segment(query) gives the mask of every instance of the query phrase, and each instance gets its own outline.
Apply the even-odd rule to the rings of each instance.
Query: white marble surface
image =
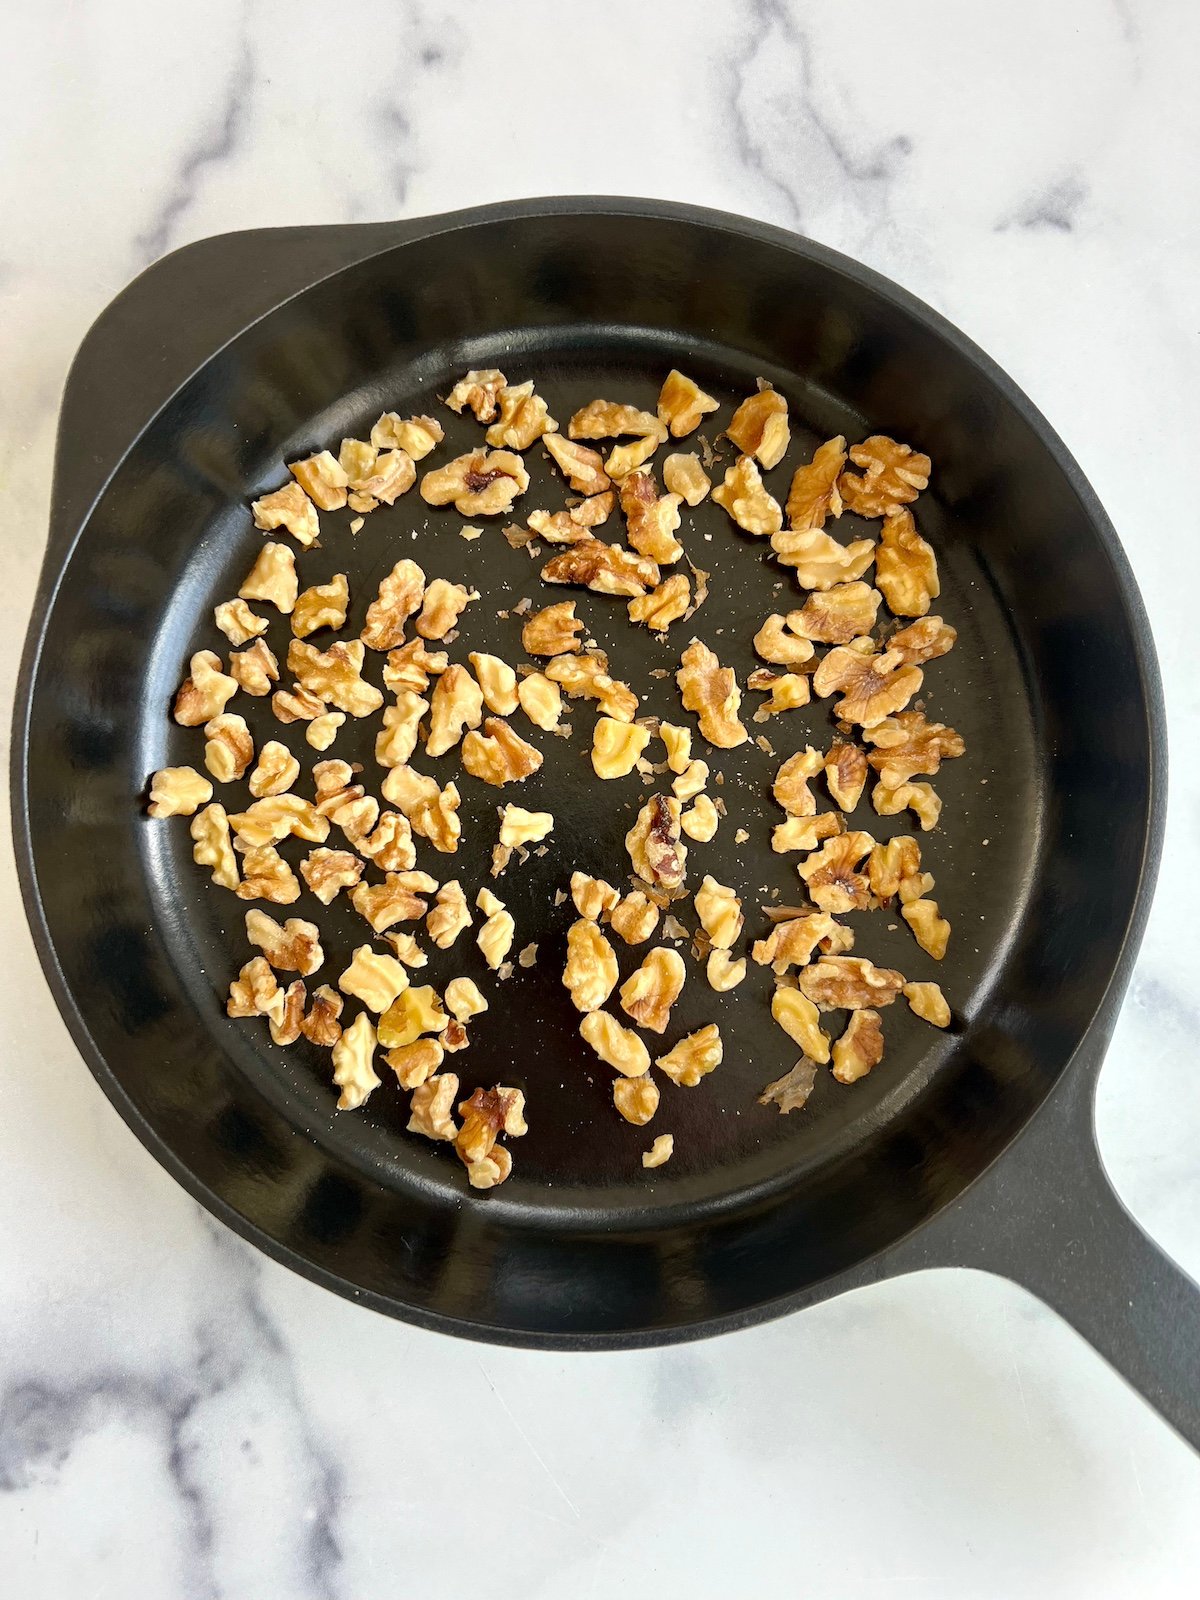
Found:
[[[11,610],[0,665],[7,697],[43,540],[57,396],[74,347],[101,306],[152,257],[197,236],[251,225],[377,219],[517,195],[588,190],[691,198],[801,228],[891,274],[955,319],[1009,369],[1067,438],[1113,516],[1142,584],[1163,662],[1174,742],[1166,871],[1100,1092],[1100,1138],[1116,1184],[1138,1217],[1193,1274],[1200,1274],[1200,1100],[1197,1095],[1194,888],[1200,864],[1194,603],[1178,557],[1198,536],[1190,472],[1200,431],[1197,58],[1200,11],[1190,0],[1045,0],[706,4],[683,0],[336,7],[223,0],[184,9],[153,0],[51,0],[6,8],[0,98],[0,549]],[[981,1276],[947,1273],[893,1283],[745,1335],[666,1353],[566,1359],[477,1348],[390,1324],[288,1275],[206,1218],[146,1155],[91,1082],[54,1011],[27,937],[5,844],[0,907],[9,1001],[0,1011],[0,1591],[15,1596],[455,1598],[472,1591],[537,1600],[677,1595],[1003,1597],[1192,1596],[1200,1560],[1200,1464],[1066,1327],[1015,1288]]]

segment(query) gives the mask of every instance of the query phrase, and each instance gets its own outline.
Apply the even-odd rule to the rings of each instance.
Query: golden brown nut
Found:
[[[289,834],[315,844],[323,844],[329,833],[329,823],[309,801],[292,793],[255,800],[244,812],[229,815],[231,826],[244,843],[252,847],[278,843]]]
[[[878,1012],[870,1009],[860,1009],[853,1012],[842,1036],[834,1043],[832,1075],[839,1083],[850,1084],[867,1075],[883,1058],[884,1046],[881,1022]]]
[[[483,721],[483,731],[470,731],[462,741],[462,760],[464,768],[474,777],[496,786],[523,780],[541,767],[543,759],[540,752],[521,738],[503,719],[491,716]]]
[[[965,751],[964,741],[956,731],[942,724],[928,722],[922,712],[904,711],[893,717],[888,717],[865,732],[865,738],[875,747],[867,759],[879,776],[880,782],[889,788],[897,788],[918,774],[933,775],[939,771],[942,760],[959,758]]]
[[[605,675],[599,675],[592,681],[591,692],[602,715],[627,723],[632,721],[639,707],[638,697],[626,683],[616,681]]]
[[[395,811],[383,811],[374,829],[365,835],[360,833],[354,840],[357,849],[384,872],[407,871],[415,867],[416,855],[411,826],[407,818]]]
[[[696,453],[675,453],[666,457],[663,466],[663,478],[666,489],[694,507],[702,502],[711,489],[711,482]]]
[[[373,650],[390,651],[403,644],[407,619],[421,609],[425,593],[425,573],[415,561],[406,558],[397,562],[380,584],[377,597],[368,608],[365,625],[361,637],[362,641]]]
[[[658,732],[667,750],[667,763],[669,770],[676,774],[683,774],[688,768],[691,758],[691,728],[660,721]]]
[[[274,1043],[281,1046],[290,1045],[297,1040],[302,1032],[307,995],[303,980],[296,979],[284,992],[284,1003],[282,1015],[278,1022],[273,1018],[269,1018],[269,1030]]]
[[[731,949],[742,929],[744,920],[741,909],[741,900],[733,889],[718,882],[707,874],[694,897],[695,910],[712,946],[721,949]]]
[[[237,890],[239,881],[238,867],[231,843],[228,820],[224,807],[216,802],[206,806],[191,819],[190,831],[193,842],[193,859],[198,865],[212,867],[212,883],[228,890]]]
[[[759,657],[773,664],[788,666],[798,666],[809,662],[814,654],[813,644],[794,626],[801,613],[794,612],[787,615],[773,614],[768,617],[754,637],[754,648]]]
[[[442,853],[455,853],[462,826],[458,817],[460,798],[456,785],[451,783],[440,790],[435,780],[416,773],[409,766],[390,769],[382,785],[384,797],[397,806],[409,821],[414,832],[428,839]]]
[[[506,804],[500,811],[500,822],[499,839],[501,844],[511,850],[542,842],[554,828],[554,816],[548,812],[533,812],[514,804]]]
[[[649,1150],[642,1154],[642,1166],[646,1169],[653,1169],[663,1166],[671,1159],[674,1149],[674,1136],[670,1134],[663,1134],[656,1137]]]
[[[280,795],[290,789],[299,775],[300,769],[299,763],[287,747],[278,741],[272,740],[266,742],[260,749],[256,766],[249,776],[248,784],[251,794],[257,798]]]
[[[606,458],[604,464],[604,471],[614,483],[621,483],[627,476],[643,467],[655,453],[661,440],[656,436],[648,435],[632,442],[615,446]]]
[[[633,827],[626,836],[626,844],[635,874],[645,882],[670,892],[682,886],[686,867],[687,847],[680,842],[682,803],[677,799],[654,795],[643,806]]]
[[[436,641],[444,640],[456,624],[467,604],[479,597],[477,592],[442,578],[435,578],[429,584],[424,596],[424,604],[415,625],[416,633],[425,640]]]
[[[558,727],[562,712],[562,701],[559,686],[541,673],[532,673],[518,682],[517,692],[521,709],[534,725],[548,731]]]
[[[222,672],[220,657],[208,650],[194,653],[189,664],[189,672],[176,694],[173,709],[174,721],[183,726],[199,726],[218,716],[238,689],[238,681]]]
[[[484,701],[490,711],[500,716],[509,716],[517,709],[519,702],[516,673],[498,656],[478,651],[471,651],[469,658]]]
[[[293,536],[302,547],[307,547],[316,542],[319,534],[319,521],[315,507],[299,482],[293,482],[251,503],[254,525],[265,532],[282,528]],[[341,504],[345,504],[344,489]]]
[[[608,675],[608,659],[605,652],[597,649],[577,654],[562,654],[552,657],[546,664],[545,675],[567,692],[570,697],[598,698],[599,693],[598,682],[612,682]]]
[[[761,385],[757,393],[747,398],[737,409],[725,432],[746,458],[753,456],[768,470],[778,465],[785,453],[790,439],[786,399],[768,385]]]
[[[772,1017],[793,1041],[799,1045],[806,1055],[815,1062],[823,1064],[830,1060],[830,1039],[819,1026],[817,1005],[794,987],[777,986],[772,997]]]
[[[727,992],[739,985],[745,978],[747,971],[747,964],[745,957],[735,960],[727,950],[714,949],[709,954],[706,965],[706,977],[711,988],[717,992]]]
[[[778,532],[772,538],[772,547],[781,563],[794,568],[797,581],[802,588],[823,591],[860,578],[874,561],[876,546],[870,539],[857,540],[845,547],[822,530]]]
[[[584,623],[575,617],[575,601],[571,600],[549,606],[529,616],[522,628],[522,645],[528,654],[540,656],[555,656],[580,650],[578,636],[584,632]]]
[[[379,454],[380,446],[359,439],[345,438],[341,442],[338,459],[338,465],[345,476],[347,488],[354,493],[356,500],[363,499],[363,487],[374,473]]]
[[[371,429],[370,444],[376,450],[397,449],[406,452],[414,461],[424,459],[444,438],[444,430],[436,419],[427,415],[418,415],[406,420],[393,412],[382,414]]]
[[[511,1156],[495,1142],[501,1133],[517,1138],[529,1131],[524,1116],[524,1095],[518,1090],[498,1085],[491,1089],[477,1088],[469,1099],[459,1104],[458,1109],[464,1120],[455,1140],[456,1152],[467,1168],[469,1181],[473,1187],[486,1189],[504,1181],[511,1171]]]
[[[691,759],[680,774],[675,777],[672,783],[672,791],[676,798],[685,802],[694,798],[702,792],[706,786],[709,775],[708,763],[698,759]]]
[[[597,777],[603,780],[625,777],[632,772],[650,739],[650,730],[646,727],[601,716],[595,724],[591,756],[592,765]]]
[[[776,801],[792,817],[810,817],[816,814],[816,799],[809,786],[810,781],[822,767],[824,758],[818,750],[810,746],[786,759],[778,770],[771,790]]]
[[[625,943],[634,946],[644,943],[652,936],[658,924],[660,913],[658,906],[640,891],[633,891],[618,902],[611,910],[609,919],[612,929]]]
[[[409,968],[418,969],[428,965],[428,958],[421,949],[414,935],[406,932],[389,932],[384,937],[398,960]]]
[[[226,1009],[229,1018],[239,1019],[265,1015],[278,1024],[282,1021],[286,1002],[284,992],[279,986],[268,962],[261,956],[257,956],[242,967],[238,978],[231,982]]]
[[[937,902],[923,898],[919,898],[901,905],[901,915],[912,930],[919,945],[934,959],[939,961],[944,958],[952,926],[948,920],[940,916]]]
[[[568,424],[568,437],[573,440],[581,439],[614,438],[624,435],[653,437],[660,441],[667,437],[667,428],[656,416],[628,405],[598,399],[591,402],[573,415]]]
[[[694,1087],[721,1063],[723,1056],[723,1046],[718,1026],[710,1023],[682,1039],[665,1055],[656,1059],[655,1063],[677,1086]]]
[[[261,899],[271,903],[287,905],[295,902],[301,894],[300,885],[291,867],[272,845],[246,846],[239,838],[238,847],[243,851],[242,880],[236,887],[237,896],[244,900]]]
[[[504,374],[497,369],[469,370],[464,378],[460,379],[447,397],[445,402],[450,409],[461,415],[464,408],[469,408],[477,420],[484,423],[491,422],[497,414],[497,396],[507,381]]]
[[[299,485],[320,511],[332,511],[346,506],[348,477],[340,461],[326,449],[308,458],[289,464],[289,469]],[[259,526],[276,526],[280,525],[258,523]],[[300,543],[311,543],[311,539],[302,539]]]
[[[698,714],[701,735],[712,745],[725,749],[737,747],[750,736],[738,717],[741,697],[734,671],[729,668],[721,668],[717,656],[699,640],[692,642],[683,653],[676,677],[685,709]]]
[[[349,599],[347,574],[337,573],[328,583],[311,587],[299,595],[291,615],[291,625],[294,636],[304,638],[321,628],[340,629],[345,625]]]
[[[245,650],[231,652],[229,663],[229,671],[243,691],[254,697],[264,697],[270,693],[272,683],[279,681],[278,661],[263,639],[258,638]]]
[[[747,688],[758,691],[769,690],[769,698],[754,711],[753,720],[759,724],[781,713],[807,705],[810,698],[809,680],[806,676],[792,673],[776,674],[766,669],[756,669],[747,680]]]
[[[912,514],[905,508],[894,508],[885,516],[876,555],[875,581],[892,612],[898,616],[922,617],[927,613],[931,602],[940,592],[936,558],[931,547],[918,533]]]
[[[412,1090],[423,1084],[439,1070],[444,1060],[444,1047],[435,1039],[421,1038],[405,1046],[398,1047],[386,1052],[385,1059],[394,1072],[402,1088]]]
[[[515,451],[527,449],[540,437],[557,432],[558,424],[549,414],[546,402],[535,393],[532,380],[519,385],[501,387],[496,393],[499,417],[487,430],[485,437],[488,445]]]
[[[325,701],[295,683],[290,690],[279,690],[271,698],[272,710],[277,719],[284,724],[290,724],[296,721],[314,722],[326,713]]]
[[[450,880],[439,887],[434,907],[429,911],[426,920],[427,931],[438,949],[448,949],[454,944],[459,935],[471,926],[473,920],[459,880]]]
[[[603,469],[603,458],[599,453],[583,445],[575,443],[559,434],[547,434],[545,438],[546,447],[574,492],[590,497],[600,494],[609,488],[610,481]]]
[[[458,457],[441,467],[426,473],[421,482],[420,490],[422,497],[428,504],[439,506],[452,503],[463,517],[499,515],[510,510],[516,498],[528,489],[529,477],[520,456],[508,450],[486,450],[481,448]]]
[[[323,1048],[330,1048],[340,1040],[342,1030],[339,1020],[344,1004],[341,996],[330,985],[323,985],[315,989],[309,1011],[299,1026],[301,1033],[313,1044]]]
[[[149,792],[148,816],[162,818],[178,815],[191,816],[212,799],[213,789],[210,782],[190,767],[169,767],[158,770],[152,777]]]
[[[672,369],[662,385],[656,407],[658,419],[668,427],[672,437],[679,438],[691,433],[699,424],[703,416],[718,409],[719,402],[699,388],[695,382],[677,369]]]
[[[880,781],[872,790],[872,804],[877,814],[886,816],[897,815],[905,809],[911,809],[918,819],[923,831],[928,831],[936,826],[940,816],[942,803],[932,786],[923,782],[906,782],[892,788]]]
[[[772,848],[775,853],[814,850],[818,843],[841,833],[844,829],[843,821],[837,813],[830,812],[808,817],[789,817],[788,821],[774,828],[772,834]]]
[[[529,529],[548,542],[558,544],[574,544],[588,538],[592,529],[603,524],[611,514],[615,503],[615,497],[610,490],[586,498],[576,505],[552,514],[543,510],[532,510],[526,519]]]
[[[898,652],[906,664],[920,664],[945,655],[952,649],[957,637],[957,631],[938,616],[925,616],[895,633],[888,641],[889,649]]]
[[[844,697],[834,707],[836,715],[843,720],[870,729],[906,706],[921,687],[924,675],[919,667],[903,665],[897,652],[870,654],[851,645],[835,647],[826,654],[812,677],[813,690],[823,698],[839,693]]]
[[[452,979],[447,985],[444,994],[444,1002],[447,1009],[458,1022],[464,1023],[488,1010],[488,1005],[473,980],[465,977]]]
[[[712,500],[723,507],[734,522],[745,531],[757,535],[778,535],[783,519],[782,509],[764,486],[757,466],[749,455],[743,455],[726,471],[723,483],[712,491]]]
[[[798,531],[822,529],[828,517],[839,517],[843,507],[837,484],[846,459],[845,438],[837,435],[817,448],[810,463],[798,467],[793,476],[786,504],[786,510],[789,528]]]
[[[618,891],[604,880],[598,879],[577,870],[572,873],[570,884],[571,897],[580,917],[598,922],[614,910],[620,898]]]
[[[624,1120],[636,1126],[646,1125],[652,1119],[658,1108],[660,1097],[658,1086],[648,1074],[633,1078],[618,1076],[613,1082],[612,1089],[614,1106]]]
[[[485,920],[476,938],[477,945],[492,970],[499,970],[511,949],[515,933],[515,921],[504,905],[490,890],[482,888],[476,898],[476,906],[484,912]]]
[[[389,691],[398,695],[405,690],[422,694],[427,690],[430,676],[438,675],[447,669],[449,658],[445,652],[429,652],[424,641],[418,637],[403,646],[390,650],[383,671],[384,682]]]
[[[381,884],[369,885],[361,882],[351,890],[350,899],[355,909],[369,924],[377,934],[381,934],[398,922],[419,920],[427,913],[427,902],[416,894],[411,884],[412,873],[388,873]]]
[[[241,599],[258,600],[274,605],[282,614],[291,615],[298,595],[298,583],[294,554],[290,548],[275,542],[266,542],[238,592]]]
[[[696,842],[709,842],[715,835],[718,830],[720,814],[711,798],[704,794],[699,794],[690,808],[682,814],[680,821],[682,832]]]
[[[403,966],[395,957],[374,952],[370,945],[364,944],[354,950],[351,963],[338,979],[338,987],[346,994],[361,999],[368,1009],[378,1014],[385,1013],[397,998],[409,985],[408,975]]]
[[[875,624],[881,597],[879,591],[862,581],[835,583],[827,589],[811,594],[802,609],[789,615],[789,622],[797,633],[814,642],[843,645],[868,634]]]
[[[582,916],[567,932],[567,958],[562,978],[577,1009],[583,1012],[593,1011],[604,1005],[615,986],[619,973],[616,957],[611,945],[594,921]]]
[[[908,446],[877,434],[850,448],[850,460],[864,471],[862,475],[847,471],[839,478],[838,487],[846,509],[865,517],[882,517],[892,508],[912,502],[920,491],[927,487],[931,465],[929,457],[915,452]]]
[[[802,970],[799,976],[800,990],[822,1011],[841,1009],[876,1008],[892,1004],[905,981],[902,975],[894,970],[876,967],[864,958],[841,955],[829,955]]]
[[[359,1014],[351,1025],[343,1031],[332,1049],[333,1081],[341,1090],[337,1105],[338,1110],[358,1109],[381,1082],[372,1067],[377,1040],[376,1032],[366,1012]]]
[[[818,908],[835,914],[867,909],[870,902],[870,889],[867,877],[855,868],[868,856],[875,842],[869,834],[856,831],[839,835],[830,839],[798,866],[798,873],[807,885],[809,896]]]
[[[279,971],[297,971],[303,976],[312,976],[323,963],[324,955],[316,925],[300,919],[290,918],[281,925],[266,913],[252,908],[245,913],[245,927],[249,942],[259,948],[270,966]]]
[[[342,830],[355,846],[375,826],[379,811],[378,802],[366,795],[362,785],[352,783],[353,769],[344,761],[330,759],[315,764],[312,770],[316,789],[316,811]]]
[[[361,513],[369,513],[381,501],[390,505],[398,498],[411,489],[416,479],[416,469],[412,457],[403,449],[379,451],[367,474],[357,479],[353,490],[348,497],[351,508]]]
[[[680,524],[680,497],[671,493],[659,497],[652,471],[631,471],[620,484],[620,506],[626,521],[628,544],[638,553],[657,563],[670,564],[679,560],[683,553],[683,547],[674,535]]]
[[[305,741],[313,748],[319,751],[325,751],[334,743],[338,729],[346,722],[345,714],[340,712],[326,712],[318,715],[309,721],[305,729]]]
[[[775,925],[767,939],[756,941],[752,948],[752,957],[757,964],[772,966],[777,974],[782,974],[790,966],[804,967],[810,961],[815,950],[829,940],[838,926],[831,914],[824,912],[807,913],[781,921]]]
[[[836,739],[823,759],[823,764],[826,783],[834,803],[844,812],[852,812],[859,803],[865,786],[868,770],[866,753],[856,745]]]
[[[868,863],[868,876],[872,894],[883,904],[898,894],[902,882],[916,876],[920,870],[920,848],[917,840],[909,836],[898,836],[873,846]]]
[[[301,640],[292,639],[288,653],[288,668],[309,692],[351,716],[362,717],[379,709],[383,703],[383,694],[361,676],[365,652],[362,640],[334,641],[324,653]]]
[[[483,716],[483,696],[478,684],[464,666],[455,663],[439,678],[432,694],[430,706],[430,730],[425,752],[432,757],[443,755],[458,744],[466,728],[477,728]]]
[[[440,1033],[450,1020],[442,1008],[439,996],[431,985],[409,986],[401,991],[381,1017],[378,1027],[380,1043],[387,1049],[404,1048],[423,1035]]]
[[[269,625],[266,619],[255,615],[243,599],[235,599],[215,606],[214,617],[217,626],[234,646],[239,646],[266,632]]]
[[[310,891],[325,905],[329,905],[341,889],[354,887],[360,880],[364,867],[362,861],[350,851],[319,848],[310,851],[300,865],[300,870]]]
[[[903,993],[911,1009],[917,1016],[935,1026],[943,1029],[949,1026],[951,1019],[950,1009],[939,986],[932,982],[909,982],[904,985]]]
[[[607,1012],[595,1010],[587,1013],[582,1019],[579,1031],[585,1041],[604,1063],[626,1077],[639,1077],[649,1072],[650,1058],[645,1045],[633,1030],[624,1028]]]
[[[686,974],[683,959],[676,950],[660,947],[650,951],[620,989],[620,1006],[639,1026],[660,1034],[665,1031],[670,1017],[670,1012],[682,989]],[[584,927],[594,928],[595,924],[583,923]],[[614,982],[616,975],[614,958]]]
[[[540,571],[544,582],[584,586],[598,593],[628,598],[641,595],[659,583],[661,574],[655,562],[616,545],[592,538],[588,538],[567,547],[550,559]]]
[[[453,1106],[458,1093],[459,1080],[454,1073],[438,1073],[413,1090],[410,1106],[411,1114],[406,1130],[436,1141],[452,1141],[458,1132],[453,1118]]]
[[[416,746],[421,720],[430,709],[430,702],[410,690],[400,690],[397,695],[395,704],[384,708],[383,725],[375,740],[375,758],[380,765],[388,768],[406,765]]]

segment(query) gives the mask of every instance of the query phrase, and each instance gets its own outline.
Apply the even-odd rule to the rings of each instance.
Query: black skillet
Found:
[[[156,265],[107,308],[76,358],[62,408],[50,541],[18,692],[12,773],[17,854],[33,934],[60,1008],[96,1078],[149,1150],[209,1209],[281,1262],[373,1308],[461,1336],[553,1348],[639,1347],[735,1329],[897,1273],[930,1266],[973,1265],[1012,1277],[1061,1311],[1194,1445],[1200,1445],[1200,1295],[1134,1224],[1106,1182],[1093,1137],[1093,1089],[1150,900],[1162,820],[1165,761],[1159,678],[1139,597],[1110,524],[1070,456],[1024,395],[958,331],[894,285],[835,253],[774,228],[690,207],[616,199],[551,199],[388,225],[244,233],[200,242]],[[501,986],[460,1067],[464,1083],[514,1081],[528,1090],[531,1128],[504,1189],[470,1197],[451,1153],[405,1135],[403,1097],[385,1084],[359,1114],[334,1114],[326,1058],[223,1016],[223,991],[245,952],[240,905],[192,865],[186,825],[148,822],[136,800],[153,768],[200,757],[199,734],[170,724],[167,706],[190,651],[216,643],[210,608],[233,592],[258,545],[246,499],[283,480],[283,461],[366,428],[381,409],[438,411],[451,425],[444,455],[474,437],[436,401],[465,367],[491,365],[536,380],[560,417],[597,393],[650,405],[663,372],[678,363],[730,407],[762,375],[787,394],[797,437],[774,486],[817,439],[885,431],[930,453],[936,473],[917,510],[942,564],[941,612],[959,628],[958,649],[927,672],[927,703],[967,737],[968,755],[939,774],[945,824],[924,843],[955,937],[940,970],[888,916],[859,917],[859,949],[915,978],[938,977],[956,1010],[949,1035],[891,1008],[884,1064],[852,1089],[823,1076],[805,1111],[783,1118],[755,1098],[796,1056],[768,1015],[765,971],[722,998],[692,978],[667,1038],[715,1018],[728,1038],[725,1064],[696,1091],[666,1089],[657,1123],[642,1131],[617,1121],[558,978],[568,912],[552,896],[572,867],[620,874],[623,835],[644,792],[636,778],[602,788],[587,775],[585,715],[520,798],[561,818],[551,854],[511,868],[499,887],[540,960]],[[454,514],[428,512],[413,494],[374,515],[355,543],[342,515],[325,517],[324,548],[301,559],[305,583],[349,569],[357,616],[399,552],[484,589],[460,642],[519,659],[518,622],[495,614],[540,591],[529,555],[505,545],[496,525],[466,544]],[[696,627],[744,676],[754,627],[793,590],[709,503],[690,519],[689,554],[713,579]],[[742,890],[751,913],[772,893],[795,898],[793,865],[768,850],[770,756],[753,744],[726,761],[729,820],[692,862]],[[621,604],[585,593],[578,609],[653,710],[669,710],[677,651],[627,627]],[[494,839],[496,792],[466,781],[458,876],[477,882]],[[300,903],[327,931],[331,973],[363,932],[352,913]],[[829,730],[820,705],[767,726],[779,755]],[[677,1136],[671,1165],[645,1174],[639,1155],[659,1127]],[[482,967],[466,942],[427,971],[435,982]],[[334,752],[371,764],[367,729],[348,725]],[[552,476],[537,450],[528,507],[548,501]],[[882,835],[909,827],[868,813],[863,825]]]

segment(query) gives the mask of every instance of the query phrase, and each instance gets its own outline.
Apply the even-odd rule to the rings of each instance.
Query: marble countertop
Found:
[[[517,195],[587,191],[685,198],[792,226],[880,268],[946,313],[1013,373],[1073,449],[1117,525],[1144,593],[1161,657],[1173,737],[1171,807],[1161,887],[1099,1091],[1099,1139],[1116,1186],[1144,1226],[1194,1275],[1200,1275],[1200,1148],[1193,906],[1200,856],[1194,601],[1177,556],[1198,537],[1189,473],[1200,431],[1197,57],[1200,10],[1187,0],[1014,0],[1002,7],[919,0],[915,4],[693,3],[342,6],[222,0],[179,14],[149,0],[58,3],[12,11],[0,125],[0,549],[12,613],[0,652],[8,696],[44,537],[56,409],[69,359],[92,318],[135,272],[176,245],[225,229],[408,216]],[[9,1000],[0,1018],[0,1534],[5,1592],[26,1600],[78,1595],[456,1600],[475,1586],[528,1600],[897,1595],[982,1600],[1015,1595],[1190,1597],[1200,1565],[1200,1463],[1056,1316],[1003,1280],[953,1271],[896,1281],[754,1331],[668,1352],[564,1358],[466,1345],[385,1321],[291,1276],[209,1219],[146,1154],[91,1081],[56,1014],[26,931],[6,841],[0,879]]]

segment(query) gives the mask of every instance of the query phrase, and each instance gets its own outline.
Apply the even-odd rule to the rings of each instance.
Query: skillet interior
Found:
[[[1034,424],[966,344],[898,293],[809,246],[661,217],[522,217],[433,235],[343,272],[280,308],[211,360],[135,444],[88,519],[47,616],[30,702],[29,832],[47,929],[106,1087],[139,1131],[198,1194],[294,1265],[393,1312],[504,1338],[651,1338],[771,1306],[877,1251],[951,1198],[1002,1149],[1068,1061],[1104,993],[1132,910],[1147,832],[1149,731],[1134,639],[1119,580],[1093,516]],[[926,848],[955,935],[941,971],[883,915],[857,918],[862,953],[942,983],[956,1010],[956,1031],[941,1037],[896,1006],[885,1015],[886,1062],[852,1091],[823,1078],[804,1115],[781,1118],[753,1099],[796,1055],[768,1016],[766,974],[719,998],[693,975],[667,1038],[719,1019],[727,1060],[700,1090],[668,1092],[649,1131],[618,1123],[558,978],[568,912],[551,899],[574,865],[614,876],[641,784],[597,785],[586,761],[590,715],[576,715],[574,740],[541,739],[547,766],[518,796],[559,816],[552,854],[511,868],[499,888],[540,960],[501,988],[460,1067],[464,1083],[514,1081],[528,1090],[531,1124],[509,1185],[482,1201],[464,1199],[461,1172],[448,1154],[403,1135],[402,1097],[384,1087],[361,1114],[335,1116],[321,1055],[271,1047],[264,1030],[224,1018],[222,994],[242,955],[241,906],[193,867],[185,825],[149,824],[130,800],[157,765],[199,760],[200,734],[170,725],[166,711],[188,653],[214,642],[210,607],[234,591],[258,544],[244,502],[281,479],[281,461],[369,426],[379,409],[430,410],[464,366],[494,364],[537,381],[559,418],[599,392],[649,405],[667,367],[683,365],[728,406],[763,375],[787,394],[798,439],[771,481],[780,497],[799,451],[831,433],[893,432],[932,454],[936,477],[917,510],[940,556],[943,613],[960,629],[958,649],[926,675],[930,710],[965,733],[969,754],[937,777],[947,820]],[[519,624],[494,613],[540,591],[534,564],[490,527],[474,545],[457,539],[458,516],[428,511],[414,494],[373,515],[355,542],[343,516],[324,517],[323,549],[300,560],[304,583],[350,571],[354,621],[399,553],[485,592],[465,617],[460,645],[519,658]],[[696,629],[745,677],[753,629],[794,591],[717,509],[706,504],[687,519],[689,553],[713,578]],[[771,758],[753,746],[726,758],[728,820],[690,864],[740,888],[750,910],[773,889],[794,896],[794,867],[769,851]],[[577,609],[654,713],[675,707],[673,685],[648,673],[674,665],[685,634],[664,647],[626,625],[622,603],[584,594]],[[496,793],[465,779],[461,854],[422,861],[434,874],[479,881],[493,840]],[[327,929],[331,973],[363,934],[351,911],[304,901],[295,908]],[[767,725],[779,757],[829,731],[820,705]],[[658,1127],[676,1132],[675,1160],[651,1179],[637,1157]],[[434,982],[480,966],[464,940],[427,970]],[[368,731],[348,723],[333,752],[372,767]],[[529,507],[562,492],[537,450]],[[451,424],[445,455],[475,441],[474,423]],[[881,837],[908,828],[863,810],[861,824]],[[241,704],[256,731],[275,725]]]

